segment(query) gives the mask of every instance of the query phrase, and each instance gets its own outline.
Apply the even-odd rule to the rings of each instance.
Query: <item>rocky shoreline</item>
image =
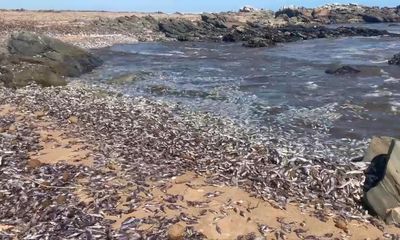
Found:
[[[49,35],[85,48],[97,48],[104,47],[119,43],[130,43],[140,41],[224,41],[228,42],[237,41],[244,41],[246,46],[260,47],[269,46],[275,43],[318,38],[350,36],[368,36],[391,35],[388,32],[368,29],[343,27],[338,29],[325,27],[326,24],[393,22],[400,22],[400,8],[374,8],[349,4],[351,5],[329,5],[314,9],[298,8],[288,8],[275,12],[267,10],[255,10],[207,14],[170,14],[154,13],[150,14],[128,13],[113,14],[109,13],[77,13],[72,15],[68,12],[62,12],[2,11],[4,17],[0,17],[2,28],[0,35],[4,46],[5,42],[13,31],[29,31]]]

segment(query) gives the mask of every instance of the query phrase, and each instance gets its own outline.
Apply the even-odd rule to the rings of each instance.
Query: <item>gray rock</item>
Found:
[[[389,210],[387,215],[385,221],[387,224],[400,224],[400,207],[396,207],[398,208],[391,209]]]
[[[379,23],[384,22],[384,19],[382,17],[373,15],[363,15],[362,17],[365,22],[368,23]]]
[[[48,37],[44,35],[37,34],[30,32],[19,32],[12,34],[10,41],[9,39],[8,47],[10,54],[25,57],[31,57],[41,59],[49,66],[62,76],[75,77],[88,72],[101,65],[102,61],[85,50],[67,43],[65,43],[57,39]]]
[[[386,154],[379,155],[373,159],[370,166],[366,172],[366,182],[364,188],[365,194],[364,198],[368,206],[382,219],[388,219],[388,212],[392,209],[400,207],[400,140],[392,140],[388,153]]]
[[[37,64],[23,63],[25,64],[11,64],[3,66],[0,70],[0,81],[3,82],[6,87],[17,88],[23,87],[28,85],[34,82],[35,83],[44,87],[55,86],[62,86],[67,84],[64,78],[54,72],[49,66]]]
[[[228,28],[228,27],[225,22],[226,22],[226,18],[223,17],[217,14],[202,14],[201,17],[202,21],[212,25],[216,27],[217,28],[221,28],[225,29]]]
[[[184,19],[176,19],[172,18],[170,19],[163,19],[163,20],[159,22],[159,27],[160,31],[164,33],[167,37],[176,38],[177,40],[184,41],[191,40],[198,29],[198,27],[194,25],[191,21]]]
[[[383,154],[387,154],[389,150],[391,142],[392,142],[393,138],[384,136],[380,136],[382,137],[374,137],[372,138],[368,148],[365,153],[362,161],[365,162],[370,162],[376,157]]]
[[[16,88],[25,86],[34,82],[44,87],[66,85],[65,77],[77,77],[92,70],[96,67],[102,64],[101,60],[83,49],[63,42],[59,40],[42,35],[28,32],[13,33],[8,43],[9,56],[4,55],[0,60],[2,64],[0,71],[0,80],[6,86]]]

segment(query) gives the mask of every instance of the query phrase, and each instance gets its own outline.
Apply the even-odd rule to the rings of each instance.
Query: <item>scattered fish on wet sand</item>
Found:
[[[130,98],[99,88],[71,84],[70,86],[43,89],[33,86],[15,90],[0,88],[0,103],[3,107],[0,116],[1,171],[0,176],[0,227],[0,237],[6,239],[41,239],[45,238],[94,239],[115,239],[166,238],[170,227],[181,222],[185,223],[185,238],[219,237],[211,234],[228,234],[226,220],[241,221],[255,228],[241,233],[241,239],[254,239],[258,236],[275,236],[279,239],[294,235],[310,239],[323,239],[332,236],[347,238],[360,233],[353,225],[366,226],[378,237],[385,235],[395,238],[397,229],[384,226],[381,222],[367,214],[361,204],[364,166],[329,158],[295,157],[298,149],[282,151],[283,146],[249,132],[245,128],[226,118],[217,118],[209,114],[190,112],[175,105],[142,98]],[[269,211],[291,212],[296,211],[320,220],[319,224],[331,222],[337,225],[332,231],[314,235],[307,223],[291,220],[289,216],[278,216],[274,225],[262,223],[255,213],[267,216],[261,209],[268,206]],[[46,156],[44,141],[53,141],[51,137],[60,137],[58,143],[52,143],[50,148],[72,149],[75,154],[66,154],[66,158],[55,162],[41,162]],[[233,188],[242,191],[254,204],[248,205],[229,195]],[[200,183],[192,177],[172,179],[191,172],[201,179]],[[54,136],[42,135],[38,129],[60,132]],[[223,199],[223,204],[218,208],[213,207],[216,199]],[[208,218],[205,228],[198,227]],[[189,192],[198,194],[191,200]],[[172,191],[178,184],[180,188],[177,192]],[[49,123],[40,125],[39,120]],[[205,229],[216,233],[207,233]]]

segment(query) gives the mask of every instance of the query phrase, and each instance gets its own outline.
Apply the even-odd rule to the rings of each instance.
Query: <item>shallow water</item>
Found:
[[[345,140],[346,144],[354,140],[367,139],[374,135],[400,136],[400,67],[387,65],[387,60],[400,50],[400,38],[382,37],[354,37],[335,39],[322,39],[283,44],[273,48],[252,49],[242,47],[237,44],[215,43],[144,43],[129,45],[117,45],[99,52],[105,60],[105,65],[85,77],[93,83],[107,84],[116,76],[129,73],[140,74],[140,78],[132,83],[116,87],[125,94],[136,96],[144,96],[178,103],[190,109],[208,112],[221,116],[232,118],[245,125],[264,132],[276,138],[276,134],[284,135],[287,141],[296,141],[300,144],[332,143]],[[324,70],[339,64],[346,64],[361,69],[361,74],[340,76],[328,75]]]

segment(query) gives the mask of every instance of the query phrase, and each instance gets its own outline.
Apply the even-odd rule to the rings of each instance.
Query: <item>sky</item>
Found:
[[[393,7],[400,4],[399,0],[338,0],[326,1],[328,0],[0,0],[0,9],[13,9],[20,8],[37,10],[42,9],[69,10],[95,10],[118,11],[131,11],[150,12],[161,11],[170,13],[177,12],[205,12],[236,11],[244,5],[250,5],[257,8],[276,10],[283,6],[287,6],[292,5],[310,7],[320,6],[329,3],[355,3],[372,6],[389,6]]]

